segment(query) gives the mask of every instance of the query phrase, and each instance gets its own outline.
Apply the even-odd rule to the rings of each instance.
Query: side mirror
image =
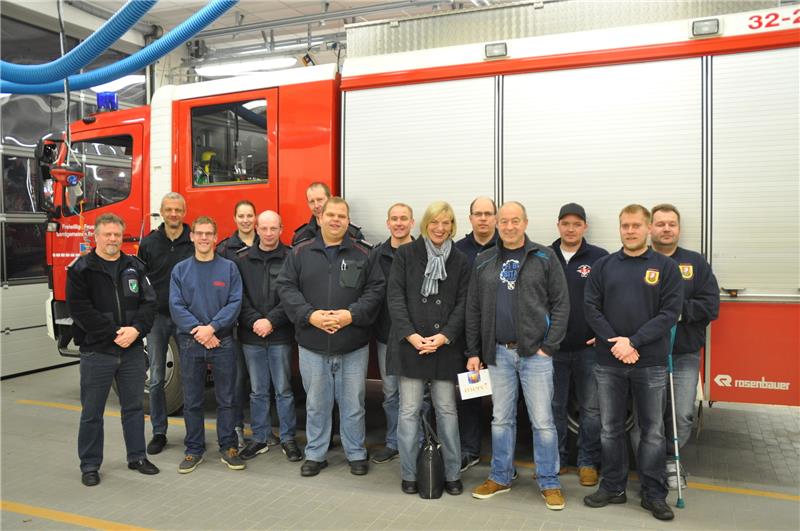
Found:
[[[35,148],[34,155],[40,170],[40,174],[43,180],[48,180],[53,178],[50,171],[53,164],[57,162],[59,155],[60,148],[63,143],[63,132],[59,131],[54,131],[42,136],[37,143]]]

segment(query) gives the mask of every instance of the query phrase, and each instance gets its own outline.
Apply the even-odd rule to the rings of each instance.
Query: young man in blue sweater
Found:
[[[600,415],[594,369],[597,363],[594,345],[594,333],[586,322],[583,303],[585,287],[595,262],[608,254],[606,250],[590,244],[583,237],[588,227],[585,209],[577,203],[568,203],[560,209],[557,224],[560,237],[550,245],[564,270],[569,291],[570,311],[566,334],[553,358],[554,380],[553,413],[558,436],[561,469],[559,473],[565,473],[568,458],[567,439],[567,411],[571,387],[573,388],[580,407],[580,430],[578,436],[578,450],[577,461],[580,485],[593,486],[597,484],[601,450],[600,437]]]
[[[670,343],[670,330],[677,323],[683,300],[680,271],[674,261],[646,246],[651,217],[646,207],[634,204],[624,208],[620,214],[619,225],[623,249],[596,261],[585,290],[585,313],[587,322],[596,334],[597,366],[595,370],[598,388],[601,417],[602,479],[598,491],[584,498],[586,506],[603,507],[610,503],[625,504],[628,473],[627,445],[625,441],[625,425],[629,388],[632,392],[642,434],[637,460],[642,492],[641,505],[659,520],[671,520],[675,516],[665,501],[667,493],[664,478],[666,455],[663,417],[666,404],[666,366]]]
[[[200,215],[192,225],[191,237],[195,247],[194,256],[178,263],[173,269],[170,285],[170,312],[178,330],[184,399],[185,443],[185,456],[178,469],[179,473],[190,473],[202,462],[205,449],[205,435],[203,406],[207,367],[211,365],[217,403],[217,434],[222,462],[234,470],[245,469],[245,463],[239,458],[233,407],[236,365],[232,331],[238,316],[242,299],[242,282],[237,266],[232,262],[216,254],[217,226],[213,219]]]

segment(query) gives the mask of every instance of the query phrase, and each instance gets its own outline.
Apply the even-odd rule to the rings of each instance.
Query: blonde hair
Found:
[[[420,229],[420,235],[427,238],[428,225],[436,218],[443,214],[445,214],[450,217],[451,223],[451,230],[448,238],[451,239],[457,234],[457,226],[454,211],[450,204],[444,201],[435,201],[428,206],[422,218]]]

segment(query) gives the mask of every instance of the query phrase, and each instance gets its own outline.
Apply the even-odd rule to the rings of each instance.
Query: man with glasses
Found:
[[[473,231],[455,244],[457,249],[466,255],[471,269],[477,255],[484,250],[494,247],[498,239],[496,228],[496,217],[497,209],[494,200],[487,197],[477,197],[470,205],[470,212],[469,219]],[[482,409],[482,398],[476,398],[462,400],[459,395],[457,402],[461,448],[461,471],[463,472],[480,462],[481,441],[483,434]]]

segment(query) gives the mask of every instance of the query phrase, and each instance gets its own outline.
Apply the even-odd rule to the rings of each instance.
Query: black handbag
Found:
[[[425,414],[421,414],[424,432],[424,440],[417,458],[417,480],[419,496],[424,499],[436,499],[441,497],[443,493],[445,477],[444,476],[444,465],[441,450],[441,444],[436,434],[430,425]]]

